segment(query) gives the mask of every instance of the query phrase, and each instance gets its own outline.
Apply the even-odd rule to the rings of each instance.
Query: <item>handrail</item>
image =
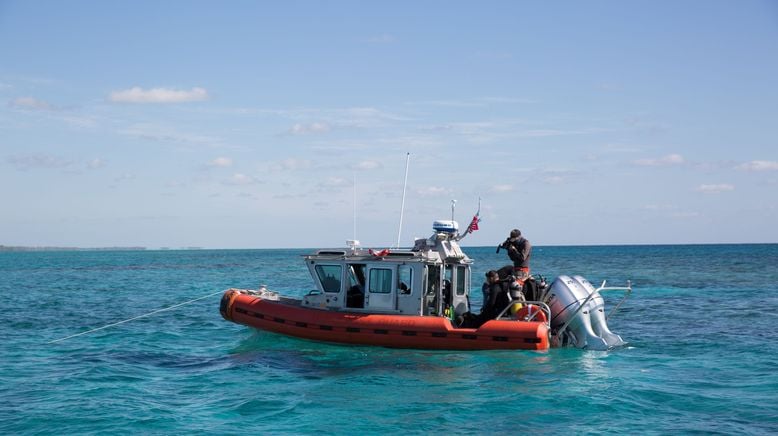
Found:
[[[545,303],[541,301],[527,301],[523,300],[517,301],[518,300],[513,300],[494,318],[497,320],[501,318],[510,308],[512,305],[517,303],[525,305],[528,304],[533,304],[539,306],[541,310],[545,311],[547,314],[547,318],[545,324],[550,327],[551,314],[551,310],[549,306]],[[538,312],[534,313],[528,321],[532,320],[536,317]]]
[[[610,316],[614,314],[625,300],[631,295],[632,291],[631,280],[627,280],[627,287],[611,287],[604,290],[625,290],[626,292],[624,296],[614,307],[608,314],[606,317],[606,322],[610,317]]]
[[[613,314],[632,292],[631,280],[627,281],[627,287],[606,287],[606,280],[603,281],[599,288],[595,289],[579,306],[576,310],[569,318],[567,322],[559,329],[558,329],[556,334],[559,335],[566,330],[567,327],[586,306],[590,300],[603,291],[621,290],[627,292],[622,299],[611,311],[606,317],[606,320]]]

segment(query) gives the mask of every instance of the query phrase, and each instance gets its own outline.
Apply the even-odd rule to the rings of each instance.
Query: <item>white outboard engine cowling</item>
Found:
[[[626,344],[620,336],[610,331],[607,325],[604,312],[604,300],[598,293],[589,299],[589,296],[596,291],[589,281],[580,276],[571,276],[562,275],[555,279],[548,290],[545,299],[550,307],[552,316],[551,323],[552,332],[561,328],[567,324],[565,329],[557,333],[555,340],[557,345],[572,344],[579,348],[598,350],[605,350]]]

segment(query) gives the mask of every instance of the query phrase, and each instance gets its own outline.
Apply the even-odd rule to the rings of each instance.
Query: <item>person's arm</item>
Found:
[[[513,242],[509,245],[508,250],[508,255],[511,260],[515,263],[521,262],[523,261],[522,254],[516,246],[515,242]]]
[[[522,254],[523,261],[525,261],[530,258],[531,250],[531,245],[529,241],[525,240],[524,246],[521,254]]]
[[[502,290],[502,285],[498,283],[490,286],[488,302],[485,306],[489,308],[490,311],[494,311],[497,304],[497,300]]]

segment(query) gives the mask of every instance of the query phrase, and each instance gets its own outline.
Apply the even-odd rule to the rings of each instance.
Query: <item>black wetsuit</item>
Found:
[[[499,313],[510,303],[509,288],[508,282],[502,281],[495,283],[491,284],[488,289],[488,298],[484,301],[481,313],[480,315],[482,322],[496,318]]]

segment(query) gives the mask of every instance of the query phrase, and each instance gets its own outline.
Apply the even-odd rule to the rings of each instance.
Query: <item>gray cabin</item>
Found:
[[[432,228],[436,231],[429,239],[416,239],[413,249],[396,249],[377,252],[363,249],[354,243],[349,249],[320,250],[305,257],[305,262],[317,288],[303,298],[303,306],[345,312],[435,316],[447,315],[453,317],[469,311],[469,298],[472,260],[463,253],[458,244],[459,235],[454,221],[436,221]]]

